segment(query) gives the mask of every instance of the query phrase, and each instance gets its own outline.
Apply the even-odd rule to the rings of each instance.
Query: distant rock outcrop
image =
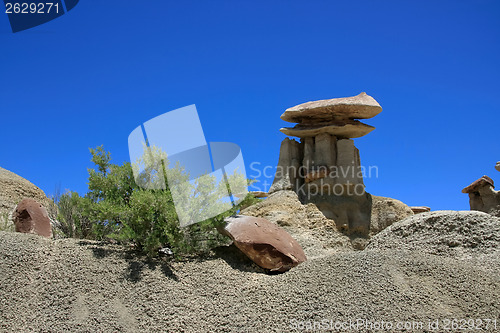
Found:
[[[3,216],[9,216],[7,221],[11,222],[11,217],[10,215],[19,203],[25,198],[33,199],[42,204],[49,212],[49,216],[52,220],[56,218],[55,208],[52,202],[45,194],[42,190],[27,180],[7,170],[0,167],[0,219]]]
[[[469,194],[470,209],[473,210],[489,213],[493,215],[500,216],[500,192],[494,190],[494,183],[492,179],[484,174],[484,176],[475,181],[471,184],[463,189],[461,193],[465,193]]]
[[[495,169],[498,171],[500,171],[500,162],[499,160],[496,164]]]

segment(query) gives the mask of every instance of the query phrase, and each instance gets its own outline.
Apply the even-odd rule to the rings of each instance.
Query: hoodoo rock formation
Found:
[[[300,138],[300,142],[286,137],[281,145],[277,171],[269,193],[281,190],[292,190],[297,193],[301,203],[315,203],[326,217],[334,220],[338,228],[349,234],[369,235],[372,201],[371,197],[365,190],[359,152],[352,139],[364,136],[375,128],[361,123],[358,119],[366,119],[374,117],[382,111],[381,106],[370,96],[365,93],[353,97],[329,99],[304,103],[288,109],[282,115],[280,119],[298,124],[293,127],[280,129],[284,134]]]
[[[469,196],[470,209],[473,210],[489,213],[493,215],[500,216],[500,191],[494,191],[494,183],[492,179],[485,175],[484,176],[475,181],[471,184],[463,189],[461,193],[467,193]]]

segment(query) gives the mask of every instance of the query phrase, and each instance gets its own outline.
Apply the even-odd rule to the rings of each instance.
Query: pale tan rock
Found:
[[[496,163],[495,169],[498,171],[500,171],[500,161]]]
[[[374,235],[396,222],[402,220],[407,217],[414,215],[414,211],[404,203],[398,200],[391,198],[376,196],[372,195],[372,208],[370,230],[370,234]]]
[[[338,98],[323,100],[309,102],[298,105],[288,109],[282,114],[281,119],[285,121],[299,123],[297,122],[309,121],[312,119],[317,120],[330,121],[336,118],[365,119],[371,118],[380,113],[382,109],[378,102],[370,96],[363,92],[356,96],[343,98]]]
[[[299,124],[292,128],[286,127],[279,130],[286,135],[302,138],[312,137],[324,133],[330,134],[335,136],[339,138],[358,138],[363,136],[369,133],[375,129],[375,127],[359,122],[355,123],[341,125],[333,124],[324,126],[322,125],[313,125],[307,126]]]

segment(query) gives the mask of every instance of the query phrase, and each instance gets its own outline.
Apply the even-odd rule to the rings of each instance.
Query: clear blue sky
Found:
[[[27,178],[51,195],[57,185],[85,194],[90,155],[88,148],[104,144],[118,164],[128,159],[127,139],[130,132],[145,121],[171,110],[191,104],[197,105],[207,140],[234,142],[241,146],[249,175],[255,173],[249,167],[252,162],[273,166],[277,163],[280,143],[285,137],[278,129],[286,125],[279,117],[286,108],[311,100],[350,96],[366,91],[382,105],[383,113],[365,122],[377,129],[354,143],[360,149],[362,164],[379,166],[379,177],[365,180],[369,193],[400,199],[410,205],[427,205],[434,209],[468,209],[468,198],[460,189],[486,173],[500,184],[500,174],[493,168],[499,159],[500,116],[499,95],[500,65],[500,1],[464,1],[176,1],[154,0],[144,1],[82,0],[72,11],[51,22],[23,32],[11,33],[6,14],[0,14],[0,108],[1,112],[0,149],[0,166]]]

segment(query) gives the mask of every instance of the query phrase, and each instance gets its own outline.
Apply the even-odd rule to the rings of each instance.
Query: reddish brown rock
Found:
[[[290,234],[280,227],[263,218],[239,215],[238,216],[226,218],[226,226],[220,231],[231,238],[236,246],[253,261],[261,267],[273,271],[284,272],[307,260],[303,250],[296,240],[292,238]]]
[[[484,176],[475,181],[468,186],[463,189],[461,193],[468,193],[477,192],[479,188],[480,188],[484,186],[489,186],[494,187],[494,183],[492,179],[485,175]]]
[[[51,223],[46,210],[42,205],[33,199],[25,198],[19,203],[14,212],[12,217],[14,222],[16,232],[29,233],[51,238],[52,236],[52,230]]]
[[[414,214],[417,214],[426,212],[430,212],[430,207],[424,206],[414,206],[410,207]]]

